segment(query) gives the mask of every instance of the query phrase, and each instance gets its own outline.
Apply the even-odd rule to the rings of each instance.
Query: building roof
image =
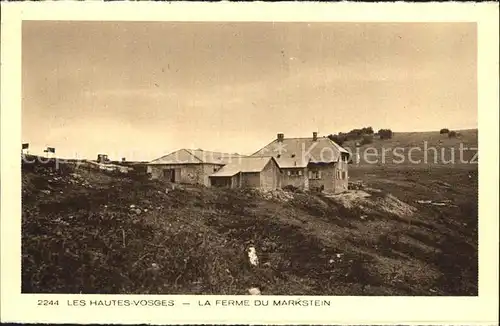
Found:
[[[233,176],[238,173],[243,172],[241,173],[261,172],[270,161],[275,161],[273,157],[268,156],[266,157],[262,156],[258,157],[241,157],[234,160],[223,167],[218,171],[209,176],[212,177],[228,177]]]
[[[329,163],[338,161],[342,153],[350,154],[348,151],[326,137],[318,137],[316,141],[312,138],[285,138],[281,141],[275,140],[252,155],[253,156],[273,156],[276,160],[280,168],[306,167],[309,162],[314,163]]]
[[[199,149],[181,149],[171,153],[154,160],[153,160],[147,164],[154,165],[183,164],[198,164],[203,163],[224,165],[239,157],[243,157],[242,155],[235,153],[232,154],[228,153],[215,152],[211,151],[206,151]]]
[[[280,168],[305,168],[309,162],[306,160],[302,160],[302,158],[298,157],[291,158],[281,156],[280,158],[276,158],[276,160]]]

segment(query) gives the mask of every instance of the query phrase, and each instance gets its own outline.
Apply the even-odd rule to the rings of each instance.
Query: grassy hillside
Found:
[[[377,161],[377,165],[401,165],[412,166],[416,164],[409,161],[409,158],[418,161],[417,165],[443,165],[452,167],[456,165],[465,166],[473,165],[477,166],[477,163],[469,164],[477,152],[478,144],[478,129],[458,130],[459,135],[455,138],[449,138],[447,134],[440,134],[439,131],[425,132],[394,132],[392,139],[382,140],[374,136],[373,143],[356,147],[356,142],[361,142],[358,140],[350,140],[343,143],[343,147],[350,149],[352,153],[361,153],[359,163],[356,154],[353,158],[354,165],[362,166],[371,165],[375,165],[369,162]],[[464,149],[461,160],[460,153],[460,148],[461,144]],[[385,155],[385,164],[382,164],[382,155]],[[398,154],[403,155],[404,160],[402,160]],[[427,151],[427,159],[424,158]],[[367,152],[367,156],[362,154]]]
[[[46,164],[23,164],[22,269],[22,292],[66,293],[246,294],[249,287],[257,286],[263,294],[332,295],[477,295],[477,171],[468,169],[392,169],[351,170],[352,182],[362,181],[361,189],[334,196],[319,194],[282,192],[264,193],[248,190],[229,190],[184,186],[174,189],[168,184],[106,173],[64,163],[56,171]],[[248,246],[255,246],[259,260],[258,266],[250,266],[246,252]]]

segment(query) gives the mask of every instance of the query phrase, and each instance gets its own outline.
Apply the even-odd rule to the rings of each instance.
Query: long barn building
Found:
[[[319,136],[314,132],[311,138],[285,138],[283,133],[278,133],[276,139],[252,155],[244,156],[238,154],[220,153],[200,150],[181,149],[152,161],[147,164],[147,170],[153,179],[162,179],[175,183],[196,184],[219,187],[236,188],[244,187],[259,188],[269,190],[291,186],[306,190],[319,190],[332,193],[346,191],[348,184],[348,168],[349,152],[328,138]]]

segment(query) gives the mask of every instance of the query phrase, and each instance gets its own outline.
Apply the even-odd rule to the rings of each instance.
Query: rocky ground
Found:
[[[250,288],[257,288],[262,294],[331,295],[477,295],[477,169],[368,170],[352,171],[351,191],[343,194],[332,195],[287,191],[262,192],[253,190],[228,190],[188,186],[175,186],[142,178],[97,171],[66,164],[55,169],[43,164],[23,164],[22,264],[22,291],[51,293],[222,294],[247,294]]]

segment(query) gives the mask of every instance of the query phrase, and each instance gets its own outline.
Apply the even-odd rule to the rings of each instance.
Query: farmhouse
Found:
[[[220,170],[209,176],[212,186],[216,187],[239,188],[258,188],[266,190],[273,190],[280,187],[281,177],[281,171],[277,164],[276,160],[272,157],[263,157],[240,157],[233,160],[223,167]]]
[[[292,186],[303,189],[320,190],[324,190],[328,192],[341,192],[347,190],[348,182],[348,168],[349,152],[328,138],[324,137],[319,138],[316,132],[313,133],[311,138],[285,138],[283,133],[278,133],[277,138],[269,144],[252,155],[252,156],[257,157],[271,156],[275,158],[278,165],[282,172],[281,187]]]
[[[194,150],[190,149],[181,149],[147,163],[147,171],[151,176],[152,179],[163,179],[175,183],[198,184],[210,186],[209,176],[233,160],[242,156],[237,154],[222,153],[206,151],[199,149]]]

